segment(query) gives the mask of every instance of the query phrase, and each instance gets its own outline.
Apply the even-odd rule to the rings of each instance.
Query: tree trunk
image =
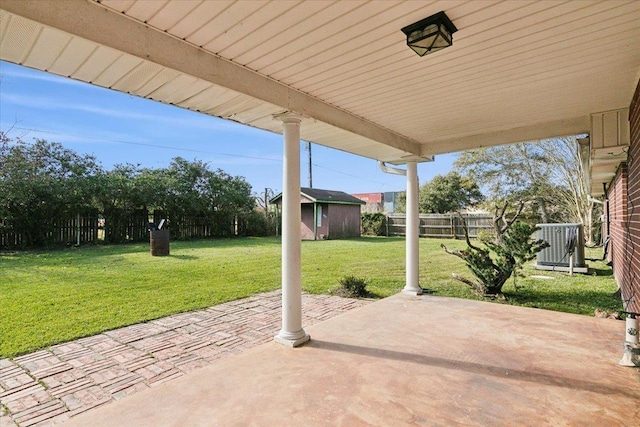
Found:
[[[542,223],[549,223],[549,219],[545,200],[541,197],[536,197],[539,207],[541,218]]]
[[[593,226],[593,219],[592,215],[594,204],[593,200],[589,204],[589,208],[587,213],[587,217],[584,223],[585,238],[587,246],[594,246],[595,244],[593,237],[594,233],[593,232],[594,227]]]

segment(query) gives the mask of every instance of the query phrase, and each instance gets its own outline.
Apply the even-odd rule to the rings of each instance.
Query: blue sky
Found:
[[[208,162],[212,169],[219,168],[234,176],[243,176],[258,194],[268,187],[278,193],[282,187],[282,136],[206,115],[144,99],[0,61],[0,130],[31,143],[35,137],[57,142],[77,152],[95,155],[107,170],[116,164],[128,162],[146,167],[159,168],[167,166],[173,158],[178,156],[191,160],[196,159]],[[405,189],[405,178],[381,172],[374,160],[312,144],[313,188],[338,190],[352,193],[400,191]],[[421,184],[439,174],[446,174],[451,168],[456,155],[441,155],[432,163],[419,164],[418,171]],[[301,142],[301,185],[306,186],[308,182],[307,152]]]

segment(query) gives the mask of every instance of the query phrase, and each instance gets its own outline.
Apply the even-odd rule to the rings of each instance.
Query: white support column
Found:
[[[273,117],[283,122],[284,147],[282,213],[282,328],[275,338],[276,342],[292,347],[299,346],[310,339],[302,327],[301,264],[301,205],[300,182],[300,124],[303,116],[288,112]]]
[[[419,219],[418,196],[418,183],[417,166],[416,162],[407,162],[407,178],[406,201],[406,283],[403,292],[415,295],[423,294],[419,281]]]

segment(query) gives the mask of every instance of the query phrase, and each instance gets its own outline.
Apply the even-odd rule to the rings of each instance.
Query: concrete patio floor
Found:
[[[306,328],[313,340],[302,348],[292,349],[270,342],[155,387],[79,415],[63,423],[65,427],[78,426],[292,426],[425,425],[430,426],[473,425],[486,426],[509,425],[538,426],[543,425],[640,426],[640,373],[638,369],[619,366],[625,325],[619,321],[458,299],[400,294],[359,308]]]

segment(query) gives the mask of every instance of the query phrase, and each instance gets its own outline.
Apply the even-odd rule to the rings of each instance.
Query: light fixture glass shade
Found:
[[[401,29],[407,35],[407,45],[412,49],[420,56],[431,53],[452,45],[453,39],[452,34],[458,30],[443,11]]]

